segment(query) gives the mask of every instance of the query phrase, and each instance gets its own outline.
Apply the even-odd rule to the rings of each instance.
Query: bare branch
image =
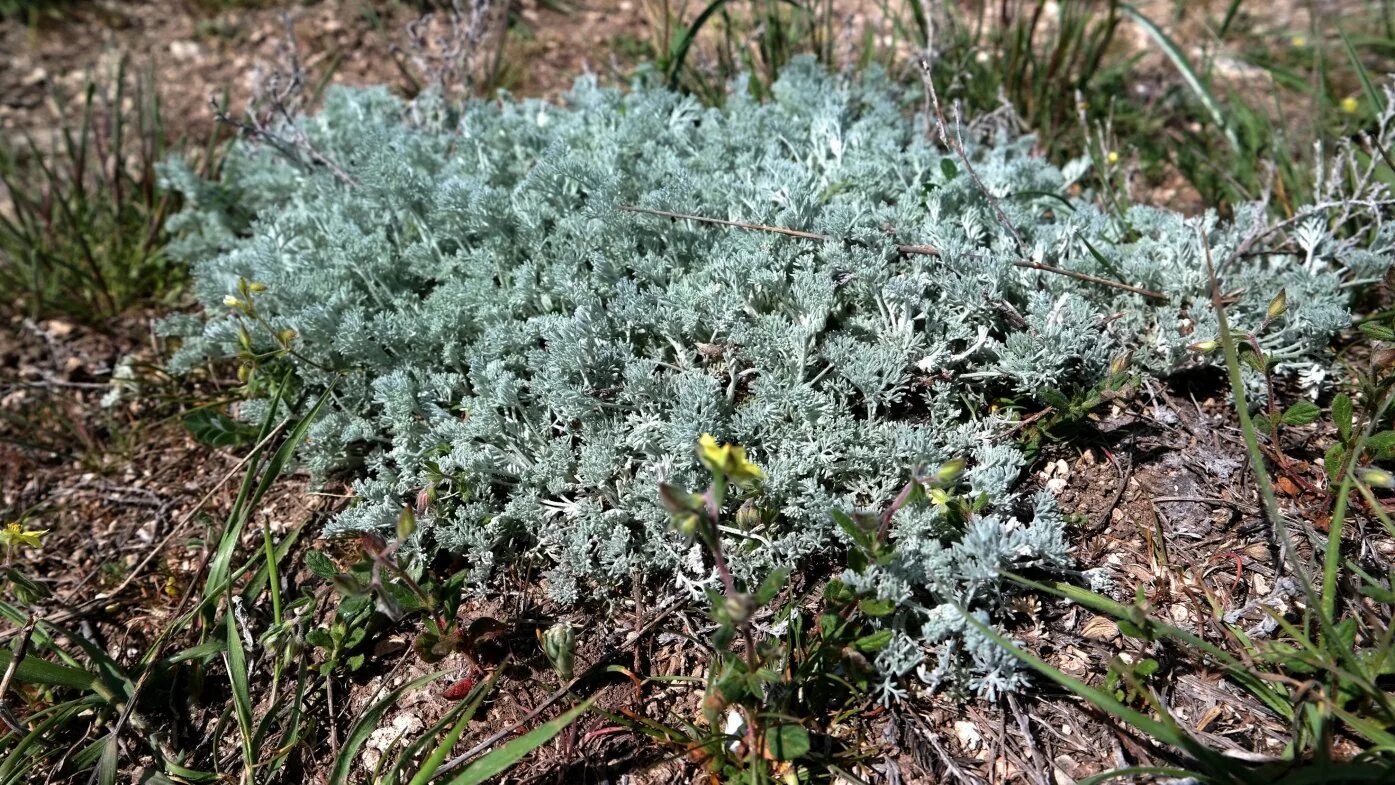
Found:
[[[783,227],[719,219],[698,215],[666,211],[630,205],[620,205],[618,209],[628,212],[647,214],[679,220],[689,220],[701,223],[733,227],[745,230],[772,233],[820,242],[832,242],[834,238],[822,234]],[[1013,260],[1012,265],[1022,269],[1030,269],[1064,276],[1087,282],[1119,289],[1164,302],[1168,300],[1165,294],[1109,279],[1028,260]],[[896,244],[896,250],[903,255],[941,256],[939,249],[926,245]]]
[[[933,111],[933,116],[942,142],[954,151],[969,175],[990,206],[999,222],[1014,237],[1020,257],[1031,258],[1019,232],[1003,211],[998,201],[991,193],[976,172],[966,152],[960,135],[951,135],[933,83],[930,63],[926,56],[922,56],[919,60],[921,75],[929,106]],[[958,113],[956,108],[956,128],[960,127]]]
[[[282,67],[259,76],[243,120],[235,119],[213,98],[210,102],[215,118],[238,131],[245,138],[268,145],[284,158],[308,172],[317,166],[325,168],[344,184],[353,187],[358,183],[347,171],[317,149],[296,121],[305,109],[305,74],[298,56],[298,46],[290,14],[283,14],[284,37],[281,50]]]

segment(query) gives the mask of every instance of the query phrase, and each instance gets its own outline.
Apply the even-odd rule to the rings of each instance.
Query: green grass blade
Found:
[[[444,675],[448,671],[438,671],[417,678],[390,692],[365,712],[352,727],[346,737],[336,758],[327,781],[335,783],[347,783],[353,764],[358,758],[358,753],[388,709],[392,707],[404,693],[418,688]]]
[[[1223,41],[1230,28],[1244,0],[1231,0],[1228,6],[1222,22],[1217,31],[1216,38]]]
[[[21,660],[13,677],[22,683],[59,687],[65,687],[83,690],[91,689],[100,678],[95,674],[81,669],[56,664],[36,657],[28,656]],[[0,653],[0,674],[9,667],[12,657],[12,652],[3,649]]]
[[[1223,132],[1232,149],[1239,151],[1240,147],[1237,135],[1225,115],[1218,100],[1195,71],[1186,55],[1172,39],[1146,16],[1129,4],[1121,4],[1119,9],[1132,18],[1158,45],[1173,64],[1188,87],[1195,94],[1215,123]]]
[[[590,708],[594,698],[582,703],[553,720],[491,751],[471,764],[449,781],[449,785],[477,785],[507,770],[524,757],[548,742]]]
[[[1384,101],[1382,96],[1372,83],[1368,70],[1360,59],[1350,39],[1344,31],[1339,31],[1339,35],[1344,45],[1346,52],[1361,83],[1363,91],[1371,105],[1375,114],[1379,116],[1384,110]]]
[[[930,44],[930,28],[928,18],[921,0],[908,0],[908,4],[918,32],[920,37],[916,42],[919,47],[924,48],[928,48]]]
[[[1014,643],[961,608],[960,613],[969,624],[1013,656],[1052,681],[1087,701],[1100,710],[1115,717],[1154,739],[1170,745],[1185,752],[1212,772],[1233,770],[1231,765],[1219,754],[1199,743],[1166,715],[1167,721],[1158,720],[1122,703],[1106,692],[1075,679],[1032,654],[1017,647]]]
[[[241,737],[241,745],[244,764],[249,772],[254,768],[256,760],[249,679],[245,653],[237,626],[235,615],[230,608],[225,618],[226,641],[227,647],[223,657],[227,669],[232,690],[233,705]]]
[[[31,748],[37,749],[36,757],[43,758],[48,754],[41,743],[53,730],[60,728],[73,719],[81,712],[97,708],[101,705],[94,700],[82,699],[62,704],[46,718],[32,727],[29,732],[20,739],[13,748],[9,749],[0,761],[0,785],[8,785],[28,780],[24,776],[31,772],[26,764],[32,761],[29,755]]]
[[[668,81],[671,89],[677,89],[686,57],[697,37],[711,19],[728,4],[728,0],[712,0],[698,15],[690,26],[683,31],[683,36],[674,45],[668,68]],[[798,9],[800,4],[794,0],[778,0]]]
[[[504,669],[500,667],[486,681],[475,688],[473,697],[462,708],[459,719],[433,751],[408,785],[426,785],[443,763],[475,715]]]
[[[230,580],[231,561],[242,531],[252,511],[266,492],[285,470],[335,385],[332,381],[312,407],[299,418],[285,439],[259,472],[255,460],[251,461],[233,508],[230,512],[215,555],[210,564],[204,595],[205,599],[220,596]],[[283,376],[258,439],[258,443],[263,442],[273,429],[272,422],[289,379]]]
[[[1160,767],[1137,766],[1104,772],[1080,780],[1076,785],[1095,785],[1117,779],[1129,778],[1133,781],[1138,782],[1144,777],[1164,777],[1180,779],[1195,775],[1194,773],[1183,769]]]
[[[96,768],[95,775],[96,782],[100,785],[115,785],[118,772],[118,764],[119,744],[115,733],[109,733],[103,741],[101,755]]]

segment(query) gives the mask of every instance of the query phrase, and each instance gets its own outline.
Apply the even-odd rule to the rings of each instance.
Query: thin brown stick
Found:
[[[14,732],[23,735],[27,730],[19,720],[13,716],[7,705],[5,697],[21,662],[25,658],[32,633],[37,622],[31,614],[20,634],[20,640],[13,651],[12,656],[3,676],[0,680],[0,720]]]
[[[652,215],[677,220],[690,220],[695,222],[777,234],[820,242],[831,242],[834,238],[818,233],[770,225],[727,220],[692,214],[661,210],[630,205],[620,205],[617,209],[628,212]],[[1036,262],[1014,259],[1013,266],[1023,269],[1029,269],[1056,274],[1087,282],[1119,289],[1164,302],[1169,299],[1165,294],[1114,280]],[[896,244],[897,253],[909,256],[915,255],[941,257],[940,250],[929,245]]]
[[[678,220],[690,220],[711,224],[784,235],[804,239],[826,242],[832,240],[828,235],[776,226],[727,220],[629,205],[620,205],[618,209],[623,211],[653,215]],[[925,255],[938,255],[938,250],[928,249]]]
[[[575,677],[545,699],[521,719],[498,731],[461,754],[443,764],[437,771],[437,776],[443,775],[462,766],[477,756],[491,748],[500,741],[515,733],[572,693],[576,686],[604,670],[611,660],[625,649],[635,644],[650,633],[665,619],[683,604],[680,598],[669,603],[642,628],[628,636],[620,646],[608,651],[585,672]]]
[[[994,212],[998,221],[1014,238],[1020,255],[1024,257],[1029,255],[1022,237],[1013,223],[1007,218],[998,201],[987,188],[976,172],[963,145],[962,137],[950,134],[947,122],[934,87],[929,60],[922,56],[919,61],[923,85],[926,93],[927,101],[931,109],[941,138],[945,145],[952,149],[979,190]]]

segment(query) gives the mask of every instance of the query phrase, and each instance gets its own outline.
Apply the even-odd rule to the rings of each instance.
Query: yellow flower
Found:
[[[710,434],[703,434],[699,440],[698,456],[703,465],[713,472],[720,472],[739,485],[746,485],[755,480],[761,479],[763,474],[760,468],[748,460],[743,447],[729,444],[718,445],[716,439]]]
[[[0,542],[9,549],[18,546],[28,548],[42,548],[41,538],[48,533],[48,530],[32,530],[26,529],[18,522],[12,522],[7,524],[0,533]]]
[[[228,307],[235,308],[242,306],[242,301],[234,295],[228,294],[223,299],[223,304]]]
[[[1349,114],[1355,114],[1359,108],[1359,101],[1354,96],[1349,96],[1342,99],[1339,105],[1342,112]]]
[[[1307,40],[1305,36],[1301,35],[1295,35],[1291,38],[1291,42],[1294,47],[1305,47],[1307,44]]]
[[[1120,159],[1119,152],[1111,150],[1108,153],[1106,158],[1108,163],[1111,165],[1117,164]]]

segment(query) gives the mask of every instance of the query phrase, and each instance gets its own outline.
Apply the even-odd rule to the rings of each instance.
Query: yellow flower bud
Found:
[[[941,464],[937,469],[933,478],[933,482],[937,485],[942,486],[948,486],[954,484],[962,474],[966,466],[966,460],[963,458],[955,458]]]
[[[699,521],[697,515],[693,513],[686,513],[673,516],[673,524],[676,531],[681,535],[685,537],[691,537],[695,536],[698,530]]]
[[[1360,106],[1359,101],[1354,96],[1349,96],[1342,99],[1339,105],[1342,112],[1349,114],[1353,114],[1357,112]]]
[[[744,594],[737,594],[726,597],[724,604],[724,610],[734,624],[742,624],[749,618],[753,610],[753,604],[750,597]]]
[[[244,302],[234,295],[228,294],[223,299],[223,304],[228,307],[233,308],[240,308]]]
[[[1287,311],[1286,289],[1281,288],[1277,295],[1271,300],[1267,308],[1266,315],[1266,319],[1271,320],[1279,317]]]
[[[1209,353],[1216,350],[1219,346],[1218,342],[1214,340],[1205,340],[1191,344],[1188,348],[1191,351],[1199,353]]]
[[[1120,160],[1120,156],[1118,152],[1112,150],[1108,152],[1106,159],[1109,165],[1113,165],[1117,164]]]
[[[1131,359],[1131,351],[1127,350],[1111,359],[1110,370],[1111,374],[1116,375],[1122,374],[1128,369]]]

